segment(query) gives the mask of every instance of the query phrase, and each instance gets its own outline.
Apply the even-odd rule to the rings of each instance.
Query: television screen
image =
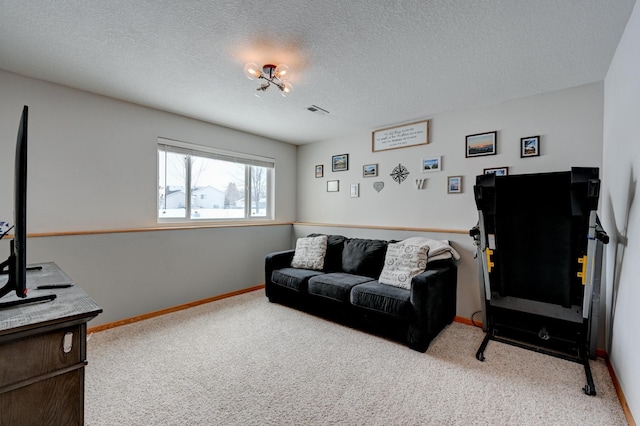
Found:
[[[15,287],[16,295],[22,298],[26,297],[27,292],[26,281],[26,239],[27,235],[26,231],[27,225],[26,209],[27,181],[27,142],[28,120],[28,106],[24,106],[19,127],[16,145],[15,159],[14,202],[14,228],[13,251],[15,258]]]
[[[13,228],[14,236],[10,246],[10,254],[8,259],[0,265],[0,274],[8,274],[8,279],[5,285],[0,288],[0,297],[4,296],[13,290],[19,298],[27,298],[27,273],[26,250],[27,228],[27,144],[28,122],[28,106],[24,106],[19,125],[15,152],[14,205],[14,221]],[[0,308],[17,305],[18,304],[52,300],[50,295],[22,300],[0,303]]]

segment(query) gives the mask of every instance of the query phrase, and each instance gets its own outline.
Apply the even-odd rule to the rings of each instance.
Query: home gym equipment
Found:
[[[501,176],[490,174],[477,176],[474,194],[479,216],[477,225],[469,231],[476,246],[482,309],[482,324],[486,335],[476,354],[477,360],[484,361],[484,352],[490,340],[506,343],[583,364],[587,380],[584,391],[588,395],[596,395],[588,359],[595,359],[599,320],[603,245],[610,241],[596,214],[600,189],[599,168],[573,167],[572,171]]]

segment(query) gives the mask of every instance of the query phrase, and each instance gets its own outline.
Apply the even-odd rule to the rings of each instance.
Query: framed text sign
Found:
[[[418,145],[428,144],[428,120],[427,120],[382,129],[372,132],[372,152],[408,147]]]

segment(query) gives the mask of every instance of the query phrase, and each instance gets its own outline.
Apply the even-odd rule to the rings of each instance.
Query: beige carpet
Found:
[[[261,290],[145,321],[93,334],[88,344],[88,366],[86,372],[85,420],[87,425],[463,425],[620,425],[627,424],[603,360],[591,361],[597,396],[586,396],[582,390],[585,380],[583,367],[579,364],[495,342],[488,344],[485,363],[477,361],[474,355],[484,335],[481,329],[456,323],[449,326],[438,336],[424,355],[401,344],[355,330],[268,301]]]

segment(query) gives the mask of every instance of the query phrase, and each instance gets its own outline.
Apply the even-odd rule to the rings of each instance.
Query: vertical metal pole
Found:
[[[588,332],[589,344],[589,358],[594,359],[596,358],[597,343],[599,330],[599,321],[601,304],[600,300],[601,292],[601,284],[602,266],[603,246],[604,244],[600,241],[596,239],[596,246],[594,263],[593,284],[593,289],[591,309],[591,315],[589,321],[589,328]]]
[[[478,276],[481,298],[481,311],[483,328],[486,333],[488,329],[487,310],[487,300],[491,300],[491,293],[487,261],[485,251],[487,248],[487,238],[484,223],[483,211],[479,210],[478,212],[479,218],[479,231],[480,229],[479,241],[477,244],[477,257],[479,276]]]
[[[583,294],[583,318],[585,319],[589,318],[591,307],[593,288],[594,272],[596,249],[597,242],[596,237],[596,221],[597,216],[595,211],[591,211],[589,219],[588,244],[587,247],[587,265],[586,272],[587,276]]]

